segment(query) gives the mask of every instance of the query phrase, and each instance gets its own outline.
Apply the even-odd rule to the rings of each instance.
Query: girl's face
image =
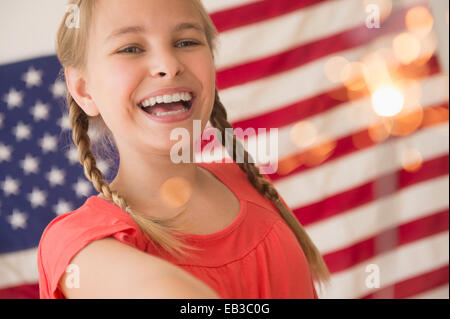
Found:
[[[170,141],[170,133],[172,129],[180,127],[187,129],[192,137],[193,133],[192,125],[194,120],[201,120],[203,130],[210,116],[213,106],[215,90],[215,70],[213,58],[208,44],[200,14],[190,0],[101,0],[96,2],[88,45],[86,85],[88,115],[94,116],[100,113],[106,124],[112,132],[120,149],[133,147],[147,152],[165,154],[178,141]],[[140,101],[159,89],[186,87],[195,94],[195,106],[191,117],[182,121],[163,123],[151,120],[138,105]],[[192,27],[176,29],[183,22],[199,26],[200,30]]]

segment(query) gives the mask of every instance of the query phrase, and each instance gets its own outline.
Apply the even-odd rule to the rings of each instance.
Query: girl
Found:
[[[192,154],[190,162],[176,164],[171,160],[170,151],[176,142],[170,139],[171,130],[184,127],[192,135],[192,122],[199,120],[203,131],[208,121],[225,136],[225,128],[231,128],[215,84],[214,55],[218,33],[200,0],[71,0],[71,4],[80,18],[79,25],[70,20],[73,10],[64,17],[57,35],[57,55],[63,67],[68,90],[67,99],[73,140],[77,147],[84,172],[99,194],[88,198],[81,208],[56,217],[45,229],[39,245],[38,258],[40,294],[42,298],[318,298],[312,282],[326,283],[330,275],[320,254],[296,218],[270,182],[249,159],[245,151],[245,163],[194,163]],[[120,164],[114,180],[109,185],[103,178],[90,147],[89,127],[102,131],[120,155]],[[243,147],[233,135],[234,147],[229,153],[236,162],[236,147]]]

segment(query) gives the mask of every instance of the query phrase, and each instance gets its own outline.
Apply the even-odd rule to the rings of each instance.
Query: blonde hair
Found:
[[[95,157],[91,150],[91,142],[88,133],[89,127],[94,128],[102,133],[102,137],[114,145],[114,139],[111,132],[107,127],[100,115],[89,117],[76,102],[67,90],[67,105],[69,109],[69,117],[72,130],[72,139],[78,149],[79,160],[83,167],[85,176],[91,181],[96,190],[113,203],[128,213],[156,247],[164,249],[176,258],[189,255],[184,249],[197,249],[185,243],[182,237],[177,236],[177,228],[173,225],[174,219],[160,220],[136,211],[128,205],[125,199],[115,191],[110,190],[108,182],[104,180],[101,172],[97,167]],[[233,133],[233,150],[227,150],[235,162],[237,154],[244,153],[244,163],[237,163],[246,174],[250,182],[258,192],[272,201],[277,208],[279,213],[293,232],[302,248],[310,267],[313,278],[321,284],[328,284],[330,275],[328,269],[320,253],[298,220],[287,206],[283,204],[277,191],[268,179],[260,174],[259,169],[248,160],[250,155],[243,148],[242,144]],[[57,33],[57,43],[56,52],[63,69],[69,66],[83,68],[86,63],[86,57],[89,27],[92,21],[95,0],[70,0],[69,3],[78,6],[81,22],[78,28],[70,28],[65,25],[69,13],[66,13]],[[210,118],[210,124],[221,132],[223,138],[221,142],[226,147],[225,140],[226,128],[233,128],[227,119],[227,112],[220,100],[217,88],[216,88],[213,108]],[[216,43],[218,36],[217,30],[200,0],[191,0],[201,15],[205,28],[207,41],[213,57],[216,50]]]

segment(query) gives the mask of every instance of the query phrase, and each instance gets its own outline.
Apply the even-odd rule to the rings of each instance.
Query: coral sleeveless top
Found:
[[[208,171],[233,192],[240,202],[240,212],[233,222],[220,231],[210,234],[185,234],[188,243],[203,249],[192,253],[196,258],[187,259],[182,262],[163,252],[159,253],[129,215],[118,207],[95,195],[88,198],[82,206],[75,210],[61,215],[52,220],[43,232],[38,249],[38,262],[40,297],[64,299],[65,297],[58,287],[58,283],[72,259],[80,250],[92,241],[111,236],[125,244],[150,254],[164,258],[200,279],[217,292],[220,297],[232,299],[296,298],[318,299],[307,261],[303,251],[294,234],[279,214],[275,206],[270,200],[258,193],[248,180],[246,175],[236,163],[196,163]]]

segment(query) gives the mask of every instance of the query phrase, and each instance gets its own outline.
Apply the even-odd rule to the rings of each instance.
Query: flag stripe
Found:
[[[329,0],[304,0],[300,1],[282,0],[268,0],[251,3],[214,13],[210,14],[211,17],[219,32],[224,32],[228,30],[243,27],[243,26],[260,22],[297,10]]]
[[[383,288],[373,293],[360,297],[363,299],[386,298],[384,296],[388,298],[403,299],[408,298],[415,295],[442,285],[449,282],[449,264],[436,269],[413,277],[396,283],[388,287]]]
[[[449,236],[448,232],[443,232],[402,246],[395,250],[390,251],[372,258],[349,269],[332,275],[330,288],[320,291],[320,287],[316,284],[318,292],[320,298],[340,299],[355,298],[359,298],[373,292],[374,288],[369,288],[366,284],[366,280],[370,273],[366,271],[366,267],[372,264],[378,266],[380,271],[381,287],[387,287],[401,281],[405,280],[418,274],[428,272],[440,267],[445,266],[449,264],[449,258],[448,254],[449,246]]]
[[[39,285],[35,283],[36,284],[30,284],[20,285],[2,289],[0,289],[0,299],[39,299]]]
[[[257,23],[248,24],[245,16],[241,21],[243,26],[233,30],[220,33],[220,49],[216,57],[217,69],[221,70],[282,53],[296,47],[338,34],[366,23],[367,15],[364,6],[360,0],[334,0],[325,2],[303,9],[299,10]],[[394,12],[403,8],[425,3],[421,0],[397,0],[392,4]],[[385,17],[381,11],[381,28],[385,28]],[[253,12],[249,17],[255,17],[259,12]],[[236,55],[235,47],[242,48]],[[367,28],[366,32],[372,32],[376,30]],[[363,36],[359,33],[358,37]],[[349,16],[351,11],[351,19]]]
[[[409,187],[399,192],[394,196],[383,198],[366,205],[361,206],[347,212],[308,226],[306,228],[309,234],[322,254],[326,254],[334,252],[364,240],[386,230],[422,217],[427,216],[435,212],[447,209],[449,205],[448,192],[449,177],[447,175]],[[440,187],[438,190],[432,187]],[[328,236],[322,234],[333,234]]]
[[[449,209],[417,219],[411,222],[400,225],[383,231],[370,238],[361,241],[348,247],[339,250],[325,255],[324,259],[331,273],[342,271],[384,252],[395,249],[402,245],[445,231],[449,231]],[[385,241],[387,237],[390,241],[390,246],[382,246],[378,243]]]
[[[333,88],[329,91],[321,92],[318,94],[295,102],[285,106],[281,106],[272,111],[254,116],[249,119],[238,120],[233,122],[233,126],[245,129],[253,127],[276,128],[280,128],[291,124],[328,111],[341,105],[350,102],[355,103],[357,99],[368,99],[370,92],[367,91],[363,92],[358,92],[358,96],[350,100],[346,87],[341,86],[337,88]],[[430,77],[441,72],[437,57],[433,56],[422,68],[426,68],[426,76]],[[413,67],[407,67],[412,70],[417,69]],[[423,76],[420,80],[426,80]]]
[[[394,171],[402,167],[401,154],[406,150],[412,148],[420,153],[423,161],[448,154],[448,122],[436,125],[417,131],[410,135],[399,139],[393,139],[386,142],[337,159],[305,172],[284,178],[274,183],[290,207],[296,208],[322,200],[330,196],[366,183],[381,175]],[[427,143],[432,139],[436,143]],[[303,192],[298,192],[299,188]]]
[[[296,68],[303,66],[303,65],[332,54],[361,46],[383,35],[388,35],[394,32],[398,32],[404,29],[403,21],[408,8],[394,12],[383,25],[383,27],[370,32],[366,32],[368,28],[364,25],[312,42],[308,43],[281,53],[263,58],[258,60],[219,71],[217,75],[217,83],[220,89],[227,89],[234,86],[242,85],[249,82],[254,81]],[[236,74],[241,75],[236,78]]]
[[[408,297],[410,299],[449,299],[449,285],[448,283],[437,287],[430,290],[425,291],[419,294]]]
[[[389,196],[396,195],[397,192],[414,185],[428,181],[434,178],[449,174],[449,169],[448,164],[450,155],[446,154],[445,155],[425,161],[418,171],[413,172],[409,172],[402,169],[379,176],[374,180],[345,191],[338,193],[318,202],[303,206],[293,210],[293,212],[297,217],[301,223],[305,226],[333,217],[360,206],[369,204],[373,201]],[[381,184],[383,180],[393,180],[396,179],[396,188],[384,190],[383,192],[376,192],[377,186]]]

